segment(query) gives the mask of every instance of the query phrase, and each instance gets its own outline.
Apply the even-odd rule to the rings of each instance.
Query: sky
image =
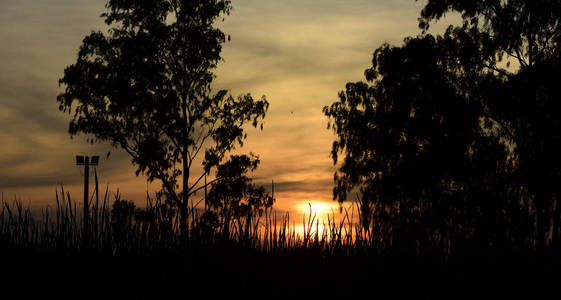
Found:
[[[216,71],[215,89],[227,89],[234,95],[250,92],[256,98],[265,95],[270,103],[263,130],[248,129],[248,138],[240,152],[253,152],[259,155],[261,162],[258,170],[253,173],[254,181],[270,189],[271,181],[275,182],[276,208],[291,210],[311,202],[326,202],[332,205],[333,172],[335,168],[329,155],[335,137],[327,128],[327,119],[322,112],[322,108],[333,103],[347,82],[364,80],[364,70],[370,66],[373,51],[384,43],[400,45],[405,37],[421,34],[416,23],[424,1],[404,0],[233,0],[233,12],[217,25],[232,38],[223,48],[223,61]],[[75,164],[75,155],[101,155],[101,160],[97,170],[101,187],[115,193],[118,189],[124,199],[143,203],[146,193],[154,193],[158,188],[157,184],[148,185],[144,176],[135,176],[135,170],[126,154],[105,144],[88,144],[82,134],[71,139],[67,132],[70,116],[59,111],[56,96],[64,90],[57,84],[65,67],[75,62],[82,39],[93,30],[106,30],[100,14],[104,12],[105,1],[81,0],[0,0],[0,189],[5,200],[17,198],[30,205],[54,204],[55,188],[62,184],[78,201],[82,194],[83,171]],[[434,26],[434,31],[442,30],[447,22]]]

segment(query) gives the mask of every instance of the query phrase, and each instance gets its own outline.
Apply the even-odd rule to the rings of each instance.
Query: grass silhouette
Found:
[[[34,212],[16,199],[9,201],[2,196],[0,203],[0,235],[4,251],[10,249],[56,252],[75,255],[79,255],[86,252],[112,256],[127,255],[144,255],[159,251],[172,251],[193,245],[213,245],[234,244],[265,253],[283,253],[313,248],[326,254],[343,253],[351,254],[359,248],[367,248],[371,247],[372,236],[365,232],[354,220],[354,208],[344,210],[343,218],[337,221],[334,212],[322,219],[312,212],[311,205],[309,212],[302,217],[301,224],[297,225],[291,214],[268,209],[249,220],[243,217],[231,219],[229,223],[225,223],[222,212],[211,212],[201,208],[191,207],[189,223],[190,233],[187,241],[182,241],[179,231],[179,222],[176,210],[157,198],[147,195],[145,208],[137,208],[133,202],[121,199],[119,190],[111,197],[107,189],[102,196],[95,192],[90,200],[90,229],[83,231],[82,215],[77,203],[62,185],[56,190],[56,206],[43,208],[38,212]],[[84,232],[88,232],[89,237],[84,237]],[[99,190],[96,182],[95,191]]]
[[[71,285],[85,287],[102,277],[111,282],[134,283],[144,282],[150,286],[178,284],[202,288],[224,295],[245,291],[275,291],[275,295],[289,296],[295,291],[316,296],[323,294],[330,296],[360,294],[374,285],[380,287],[379,294],[390,292],[394,295],[426,293],[430,295],[466,285],[498,287],[497,282],[505,282],[511,285],[529,286],[558,278],[559,255],[553,251],[547,257],[537,256],[531,251],[470,253],[464,255],[448,256],[436,251],[413,255],[394,249],[380,249],[373,226],[366,228],[359,223],[361,207],[353,206],[343,211],[342,218],[336,219],[334,212],[322,219],[313,213],[311,207],[298,224],[290,214],[268,209],[251,219],[236,218],[225,224],[223,212],[214,212],[191,206],[190,211],[188,239],[182,238],[177,211],[160,199],[147,195],[145,207],[138,208],[131,202],[122,199],[118,190],[112,197],[107,189],[101,194],[96,180],[95,191],[90,200],[90,227],[85,238],[79,206],[62,185],[57,189],[54,207],[45,207],[36,213],[16,199],[9,201],[2,198],[0,204],[0,254],[3,259],[3,274],[9,274],[11,279],[24,277],[35,282],[66,280]],[[62,277],[51,277],[53,271],[63,273]],[[402,284],[416,287],[403,290]],[[435,290],[430,288],[436,284],[441,286]]]

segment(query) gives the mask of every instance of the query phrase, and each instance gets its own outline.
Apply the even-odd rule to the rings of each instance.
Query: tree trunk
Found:
[[[183,191],[180,206],[180,230],[181,238],[182,242],[186,242],[189,236],[188,215],[189,188],[188,184],[189,180],[189,171],[187,159],[187,155],[188,154],[184,153],[183,164]]]
[[[188,127],[190,121],[189,116],[187,112],[187,99],[188,101],[187,93],[183,93],[182,102],[181,102],[183,118],[183,136],[181,141],[182,145],[182,158],[183,162],[182,187],[183,192],[182,194],[180,206],[180,229],[181,239],[184,244],[188,239],[188,216],[189,184],[189,158],[188,153],[189,139],[188,139],[190,131]]]

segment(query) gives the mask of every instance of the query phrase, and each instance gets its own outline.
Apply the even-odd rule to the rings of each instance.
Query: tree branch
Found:
[[[208,186],[212,184],[221,180],[224,180],[221,178],[215,178],[215,179],[209,182],[205,185],[198,187],[198,188],[191,191],[190,191],[188,195],[190,196],[194,194],[198,191],[202,189],[206,186]]]

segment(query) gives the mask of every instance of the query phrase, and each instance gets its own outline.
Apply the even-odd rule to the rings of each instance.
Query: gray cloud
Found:
[[[283,181],[274,183],[275,188],[275,192],[289,192],[296,191],[303,192],[312,194],[320,192],[324,193],[326,189],[329,190],[332,186],[332,181],[328,180],[306,180],[302,181]]]

